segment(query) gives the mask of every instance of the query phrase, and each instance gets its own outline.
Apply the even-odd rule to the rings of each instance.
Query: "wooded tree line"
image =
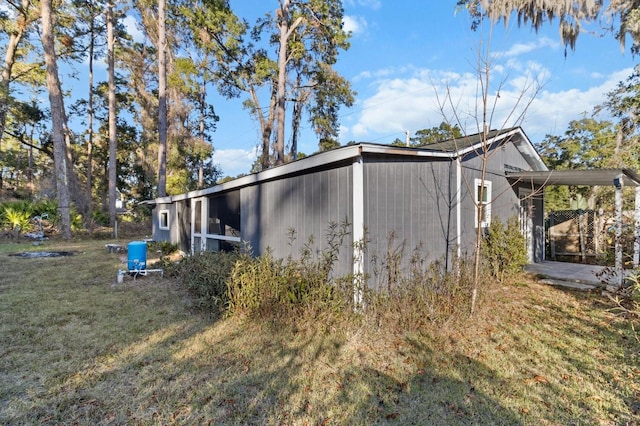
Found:
[[[133,0],[117,5],[111,0],[0,0],[0,47],[4,56],[0,81],[0,187],[11,187],[30,196],[56,197],[63,217],[72,206],[86,218],[108,215],[112,224],[115,217],[115,203],[118,193],[133,201],[205,187],[216,181],[221,173],[212,161],[214,133],[218,117],[206,94],[215,89],[228,98],[241,97],[249,114],[259,123],[261,154],[254,171],[297,159],[299,130],[303,120],[308,119],[316,133],[321,150],[337,146],[339,107],[352,105],[355,97],[349,83],[333,69],[340,53],[349,48],[348,35],[342,30],[343,12],[341,0],[275,0],[266,3],[264,16],[251,23],[234,14],[228,0],[170,1]],[[517,17],[520,23],[537,28],[547,21],[558,20],[561,36],[568,48],[574,49],[582,23],[607,22],[612,34],[624,45],[626,38],[632,39],[631,51],[638,52],[637,5],[635,1],[602,2],[587,0],[577,2],[489,0],[458,0],[458,8],[468,10],[477,26],[484,19],[499,21]],[[607,165],[636,167],[639,158],[637,141],[638,75],[634,75],[612,92],[604,105],[619,122],[574,121],[564,136],[548,136],[541,147],[555,167],[585,166],[590,162],[568,157],[574,143],[598,147],[596,151],[580,146],[575,153],[585,156],[613,152]],[[420,145],[461,133],[459,128],[448,125],[416,132],[409,144]],[[126,31],[125,20],[135,19],[144,39],[135,39]],[[106,57],[108,81],[95,80],[94,69],[103,66]],[[40,102],[46,93],[50,103]]]
[[[123,196],[136,201],[205,187],[215,183],[222,173],[212,161],[214,133],[219,118],[206,93],[217,89],[225,98],[242,98],[247,111],[259,123],[262,149],[259,170],[297,158],[298,133],[303,120],[309,120],[321,146],[337,142],[339,107],[352,104],[354,95],[348,82],[333,69],[340,53],[349,48],[348,35],[342,30],[343,12],[341,0],[276,0],[264,3],[265,15],[251,23],[234,14],[228,0],[174,1],[133,0],[115,5],[112,0],[0,0],[0,38],[4,59],[0,84],[0,189],[9,187],[27,196],[57,196],[59,208],[69,210],[72,206],[86,218],[107,216],[114,222],[116,198]],[[134,18],[144,40],[134,39],[123,24]],[[96,80],[94,70],[107,62],[107,81]],[[47,93],[50,103],[41,102]]]

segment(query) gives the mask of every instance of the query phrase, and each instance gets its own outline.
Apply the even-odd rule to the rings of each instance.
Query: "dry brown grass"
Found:
[[[322,327],[302,318],[293,326],[235,318],[212,321],[193,311],[185,291],[171,280],[152,275],[116,285],[117,255],[106,255],[103,241],[51,242],[39,247],[0,243],[0,424],[459,424],[639,424],[631,406],[640,400],[640,349],[628,321],[609,312],[606,300],[596,294],[571,292],[540,285],[528,279],[511,286],[486,285],[479,314],[474,318],[406,332],[390,315],[382,321],[361,321]],[[6,254],[27,249],[76,250],[73,258],[19,259]]]

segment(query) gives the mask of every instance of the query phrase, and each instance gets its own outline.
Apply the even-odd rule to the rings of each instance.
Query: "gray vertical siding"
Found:
[[[190,199],[169,203],[158,203],[152,211],[152,236],[154,241],[166,241],[177,245],[179,249],[185,252],[190,252],[190,220],[189,207]],[[159,212],[165,210],[169,211],[169,230],[159,228]]]
[[[272,250],[276,257],[298,256],[306,243],[313,239],[313,247],[320,249],[327,247],[326,237],[330,223],[339,223],[346,220],[350,222],[352,207],[352,174],[350,164],[326,170],[321,170],[261,183],[241,189],[241,228],[243,241],[249,242],[256,256],[262,254],[268,249]],[[351,272],[352,263],[351,242],[351,227],[348,228],[349,234],[344,240],[340,253],[340,261],[336,273],[341,275]],[[290,237],[293,231],[294,239]]]
[[[175,240],[172,236],[172,231],[175,227],[174,220],[175,222],[175,204],[171,203],[165,204],[157,204],[156,207],[152,211],[152,233],[154,241],[164,241],[175,242]],[[168,210],[170,215],[169,220],[169,229],[167,230],[159,228],[159,212],[164,210]]]
[[[350,225],[342,245],[335,275],[345,275],[353,271],[352,225],[354,206],[353,182],[354,176],[352,163],[358,154],[362,156],[363,186],[363,217],[368,241],[364,258],[364,272],[371,276],[375,275],[374,261],[383,259],[390,246],[395,251],[403,251],[402,267],[406,267],[414,250],[427,262],[446,261],[450,265],[460,244],[462,255],[472,255],[474,248],[476,230],[475,226],[474,179],[481,177],[482,158],[471,153],[462,158],[462,179],[455,158],[428,154],[416,155],[409,151],[386,149],[375,150],[375,146],[369,150],[359,150],[344,157],[327,153],[328,163],[311,162],[311,167],[286,167],[246,178],[234,186],[214,188],[210,191],[190,194],[173,203],[157,204],[153,217],[154,239],[177,242],[182,250],[190,248],[190,196],[218,197],[231,191],[239,191],[241,240],[250,245],[255,255],[260,255],[271,249],[277,258],[297,257],[308,242],[313,241],[312,247],[316,250],[326,248],[329,224],[347,221]],[[505,170],[529,170],[531,166],[512,142],[490,150],[487,177],[492,183],[492,217],[504,221],[519,214],[518,190],[505,177]],[[544,241],[541,195],[535,199],[534,233],[537,261],[542,260]],[[171,230],[159,230],[157,220],[157,210],[169,209],[171,217]],[[382,283],[374,278],[369,283],[374,288]]]
[[[421,159],[400,157],[367,156],[364,162],[365,198],[364,214],[368,240],[367,250],[365,254],[365,270],[371,277],[370,284],[374,287],[380,284],[374,275],[374,261],[383,262],[389,248],[398,253],[402,252],[401,264],[406,267],[413,251],[417,249],[422,257],[429,262],[437,260],[446,260],[448,254],[455,252],[456,225],[455,186],[455,163],[450,160]]]
[[[518,186],[509,181],[505,176],[505,168],[517,168],[526,170],[530,167],[517,149],[513,144],[508,143],[500,147],[496,147],[489,152],[486,173],[486,179],[492,181],[492,205],[491,209],[492,219],[496,218],[504,223],[513,217],[519,217],[519,209],[520,201],[518,197]],[[473,190],[474,179],[481,178],[482,156],[467,155],[463,163],[462,195],[462,218],[461,222],[463,255],[473,253],[476,236],[475,219],[476,211]],[[535,261],[542,261],[544,241],[542,206],[542,197],[540,193],[534,200],[535,210],[540,213],[534,216],[534,245],[536,249],[534,255]],[[529,189],[537,190],[529,186]]]

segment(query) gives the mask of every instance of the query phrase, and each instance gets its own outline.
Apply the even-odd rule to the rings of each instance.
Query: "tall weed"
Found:
[[[303,312],[307,318],[319,315],[327,317],[338,315],[345,311],[352,293],[346,294],[334,283],[338,281],[331,276],[340,251],[344,238],[348,233],[349,224],[345,221],[341,223],[331,223],[328,228],[326,238],[326,248],[315,250],[312,237],[306,242],[297,257],[291,255],[285,259],[276,259],[270,251],[257,258],[246,256],[237,261],[229,280],[229,305],[230,313],[283,319],[288,318],[299,318]],[[290,231],[290,239],[295,239],[295,232]]]
[[[449,269],[443,261],[428,262],[423,248],[419,246],[412,251],[405,268],[400,268],[406,256],[403,245],[391,243],[392,235],[385,255],[379,258],[375,258],[374,273],[382,277],[376,280],[385,284],[374,291],[367,292],[367,315],[369,319],[388,326],[395,326],[405,329],[420,329],[427,325],[440,324],[452,321],[467,314],[469,310],[470,297],[472,285],[472,263],[465,259],[458,259]]]

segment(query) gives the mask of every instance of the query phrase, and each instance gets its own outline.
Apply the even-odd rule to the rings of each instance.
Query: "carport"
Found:
[[[617,169],[577,170],[528,171],[506,172],[507,178],[523,183],[534,185],[546,186],[553,185],[588,186],[615,186],[615,215],[616,219],[615,236],[615,267],[617,284],[622,285],[624,276],[623,263],[623,248],[621,243],[623,211],[623,187],[635,187],[634,243],[633,256],[633,268],[638,269],[640,262],[640,174],[630,169]]]

